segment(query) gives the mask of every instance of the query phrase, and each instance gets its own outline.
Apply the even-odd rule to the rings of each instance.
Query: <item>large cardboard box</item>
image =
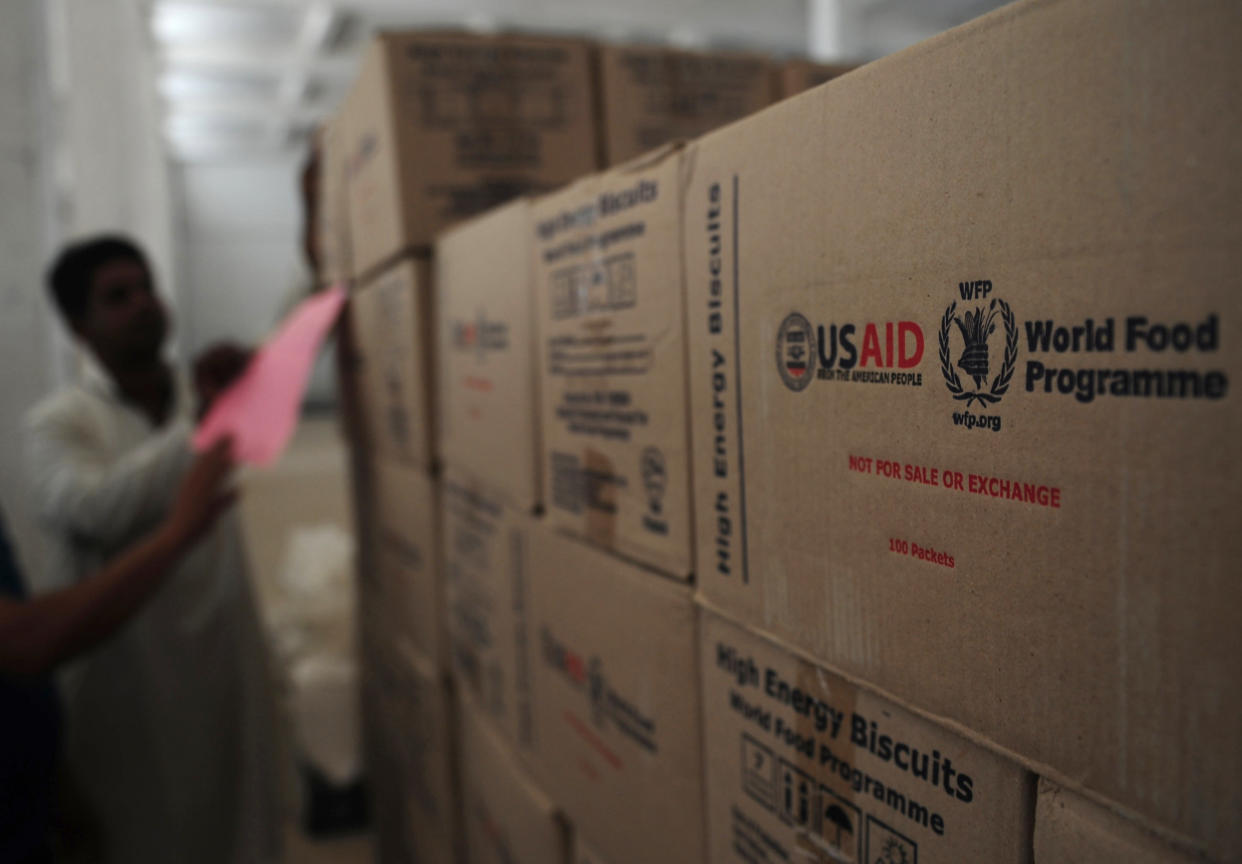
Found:
[[[435,463],[434,330],[434,300],[430,264],[425,259],[410,258],[401,260],[353,293],[351,321],[354,351],[362,384],[363,425],[367,438],[381,456],[430,470]]]
[[[535,784],[521,764],[473,707],[469,699],[463,699],[461,705],[461,778],[464,821],[468,864],[569,864],[569,849],[567,827],[555,803]]]
[[[1064,789],[1045,779],[1040,779],[1034,833],[1034,864],[1094,864],[1098,862],[1125,862],[1129,864],[1189,864],[1200,859],[1183,853],[1147,831],[1140,825],[1128,820],[1097,803]]]
[[[617,165],[670,142],[691,139],[759,110],[773,102],[772,64],[758,55],[683,51],[659,46],[609,45],[600,47],[598,57],[604,165]]]
[[[787,60],[778,66],[776,72],[776,99],[783,99],[793,96],[832,80],[856,68],[858,64],[830,64],[818,63],[803,59]]]
[[[393,462],[377,461],[374,468],[375,500],[375,522],[374,577],[377,581],[374,593],[380,600],[378,616],[394,632],[409,640],[416,649],[444,669],[448,668],[448,643],[440,549],[441,531],[440,489],[435,479]]]
[[[680,577],[691,572],[689,471],[680,206],[684,170],[680,149],[671,148],[600,175],[589,177],[533,205],[536,252],[535,272],[540,336],[543,464],[549,521],[607,548]]]
[[[531,534],[532,656],[536,739],[531,761],[536,779],[609,861],[678,864],[704,861],[702,760],[698,683],[697,617],[689,588],[636,567],[579,541],[540,527]]]
[[[365,727],[370,736],[367,745],[384,860],[415,861],[431,864],[454,864],[461,860],[462,832],[457,774],[456,714],[451,690],[434,665],[399,642],[389,640],[383,661],[369,667],[363,681]]]
[[[1242,131],[1232,83],[1241,67],[1242,7],[1227,2],[1143,5],[1106,0],[1090,4],[1025,1],[856,72],[706,139],[696,149],[685,224],[699,585],[713,604],[934,715],[950,718],[1044,767],[1200,840],[1217,853],[1242,848],[1242,687],[1242,640],[1238,640],[1242,412],[1230,384],[1242,381],[1242,236]]]
[[[573,859],[572,857],[573,864],[609,864],[605,858],[595,852],[587,840],[575,833],[574,842]]]
[[[593,98],[590,82],[590,46],[584,42],[526,36],[486,36],[425,32],[381,33],[368,48],[350,98],[350,143],[349,210],[355,275],[364,275],[405,250],[430,246],[436,233],[452,223],[524,193],[546,191],[596,168]]]
[[[509,509],[487,485],[450,468],[443,481],[444,537],[444,571],[453,671],[460,688],[472,697],[479,711],[498,729],[512,748],[525,749],[533,743],[533,715],[530,661],[528,543],[533,520],[527,515]]]
[[[708,835],[712,862],[921,862],[1029,862],[1035,781],[1023,768],[876,695],[705,608],[701,622]]]
[[[511,506],[530,511],[541,504],[538,432],[537,348],[530,210],[529,201],[520,199],[440,235],[436,249],[436,278],[440,355],[439,378],[440,424],[439,449],[444,462],[485,478],[503,494]]]
[[[343,108],[329,118],[320,129],[318,141],[319,176],[316,192],[316,250],[318,258],[318,281],[325,285],[345,281],[351,277],[352,270],[348,226],[347,194],[346,181],[348,165],[348,115]]]

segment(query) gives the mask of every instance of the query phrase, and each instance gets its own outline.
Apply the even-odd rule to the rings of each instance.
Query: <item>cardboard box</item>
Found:
[[[704,861],[702,761],[698,682],[697,617],[689,588],[624,562],[576,540],[541,527],[531,537],[532,657],[535,716],[535,745],[530,762],[541,785],[562,805],[576,830],[584,832],[610,861],[679,864]]]
[[[440,550],[441,528],[439,489],[434,479],[396,463],[379,461],[375,463],[375,576],[377,583],[374,592],[382,604],[377,614],[397,633],[407,638],[418,651],[447,670],[449,661]]]
[[[612,167],[673,141],[689,140],[759,110],[772,102],[772,66],[766,58],[747,54],[689,52],[657,46],[615,45],[599,47],[598,59],[604,164]]]
[[[803,59],[785,61],[776,69],[776,99],[783,99],[793,96],[818,86],[857,68],[857,64],[829,64],[817,63]]]
[[[1112,861],[1130,864],[1188,864],[1199,859],[1175,849],[1137,824],[1122,817],[1101,805],[1040,778],[1034,837],[1034,864],[1092,864]]]
[[[1142,7],[1108,0],[1096,3],[1021,2],[780,105],[697,145],[685,225],[699,586],[713,604],[936,716],[950,718],[1041,766],[1203,842],[1215,853],[1242,848],[1242,687],[1242,649],[1235,612],[1242,607],[1238,398],[1228,385],[1242,383],[1242,310],[1232,274],[1242,268],[1240,131],[1229,70],[1241,70],[1242,7],[1226,3]]]
[[[533,211],[536,245],[535,272],[540,336],[543,461],[549,522],[617,552],[682,578],[691,572],[689,473],[680,210],[683,164],[680,150],[672,148],[578,183],[535,203]]]
[[[609,864],[606,859],[596,853],[585,839],[575,833],[574,844],[574,854],[572,860],[574,864]]]
[[[348,146],[347,113],[339,109],[320,129],[318,144],[319,148],[319,173],[316,203],[316,247],[318,258],[318,282],[327,285],[348,280],[352,273],[349,237],[346,182],[348,163]]]
[[[510,505],[529,512],[541,505],[538,432],[537,348],[530,208],[528,200],[520,199],[440,235],[436,251],[439,342],[440,452],[445,462],[485,478],[503,494]]]
[[[1029,862],[1035,781],[1024,769],[812,663],[705,608],[701,621],[708,835],[712,862],[921,862]]]
[[[453,671],[461,689],[472,697],[478,709],[502,733],[511,748],[527,748],[533,743],[533,728],[530,659],[528,545],[532,522],[530,517],[505,507],[501,499],[482,484],[450,468],[443,481],[444,535],[444,569]]]
[[[461,704],[461,774],[463,809],[468,864],[569,864],[567,828],[556,805],[529,777],[519,762],[466,698]]]
[[[432,864],[453,864],[461,860],[462,834],[460,801],[457,780],[456,716],[451,692],[434,665],[402,645],[389,641],[386,661],[369,668],[363,682],[365,727],[371,736],[366,748],[372,756],[371,777],[384,860],[410,860]]]
[[[486,36],[425,32],[381,33],[368,48],[351,95],[349,205],[355,276],[366,274],[407,249],[431,246],[435,234],[455,221],[483,211],[522,193],[547,191],[596,168],[593,98],[590,85],[590,48],[585,42],[524,36]]]
[[[351,323],[359,375],[362,380],[363,425],[369,440],[381,456],[430,470],[435,463],[434,332],[434,304],[430,265],[426,260],[404,259],[369,282],[352,295]]]

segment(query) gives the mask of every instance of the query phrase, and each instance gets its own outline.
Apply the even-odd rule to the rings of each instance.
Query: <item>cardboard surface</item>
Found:
[[[569,856],[567,828],[556,805],[530,778],[520,763],[496,735],[467,698],[461,703],[461,776],[463,811],[468,864],[568,864]]]
[[[576,834],[575,833],[573,856],[572,860],[574,864],[608,864],[607,860],[595,852],[587,840]]]
[[[317,276],[320,283],[326,285],[348,280],[352,274],[348,219],[347,177],[348,163],[348,114],[343,105],[320,128],[319,147],[319,170],[317,207],[316,242],[319,266]]]
[[[1235,390],[1242,381],[1242,242],[1242,138],[1234,94],[1242,7],[1228,3],[1143,6],[1107,0],[1098,3],[1022,2],[783,103],[696,146],[685,224],[699,585],[711,602],[853,675],[1192,837],[1219,855],[1242,848],[1242,688],[1242,641],[1238,637],[1242,413]]]
[[[523,198],[466,223],[440,236],[435,250],[438,317],[440,424],[439,449],[444,462],[485,478],[504,495],[509,505],[528,512],[541,504],[538,433],[537,349],[530,212],[530,204]]]
[[[385,860],[410,860],[432,864],[457,864],[462,846],[461,810],[457,780],[456,715],[450,690],[432,663],[389,639],[382,660],[368,666],[362,686],[369,774],[377,807],[376,823]]]
[[[404,635],[418,651],[438,664],[441,669],[448,669],[446,613],[440,554],[441,516],[438,484],[436,480],[398,463],[377,460],[374,464],[375,503],[375,545],[374,552],[376,589],[373,593],[383,600],[380,613],[395,631]]]
[[[760,56],[745,54],[688,52],[661,47],[628,45],[624,46],[600,46],[598,55],[604,165],[615,166],[671,142],[693,138],[766,107],[773,99],[770,61]]]
[[[478,710],[503,735],[510,748],[525,749],[534,742],[530,662],[528,544],[533,519],[508,508],[487,486],[451,468],[443,479],[444,543],[444,573],[453,670],[460,687],[472,697]]]
[[[1060,787],[1048,780],[1040,779],[1034,838],[1035,864],[1091,864],[1114,861],[1129,864],[1190,864],[1201,859],[1184,854],[1143,830],[1142,826],[1128,821],[1098,804]]]
[[[776,99],[787,98],[818,86],[857,68],[857,64],[825,64],[817,63],[807,60],[800,59],[783,62],[776,70]]]
[[[533,205],[538,326],[542,343],[540,363],[544,480],[549,521],[601,546],[683,578],[691,572],[689,474],[683,292],[680,256],[680,203],[683,164],[680,150],[670,149],[575,184]]]
[[[701,618],[708,832],[712,862],[878,862],[882,863],[1031,862],[1030,842],[1035,780],[1021,768],[797,656],[707,609]]]
[[[363,276],[406,249],[430,246],[437,231],[523,193],[548,191],[597,167],[588,44],[570,40],[517,36],[483,36],[425,31],[381,34],[368,46],[350,99],[350,170],[348,191],[354,274]]]
[[[434,329],[434,293],[429,262],[419,259],[403,259],[352,294],[351,327],[362,385],[363,425],[370,442],[381,456],[430,470],[435,461],[435,418],[434,372],[436,352]]]
[[[530,762],[541,785],[565,810],[576,830],[583,832],[610,861],[680,864],[704,861],[701,734],[698,687],[697,616],[688,587],[625,563],[575,539],[538,527],[531,538],[532,656],[536,743]]]

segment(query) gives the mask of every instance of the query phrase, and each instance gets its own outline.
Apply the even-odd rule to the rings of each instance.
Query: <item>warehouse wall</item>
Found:
[[[95,0],[91,2],[0,0],[0,209],[0,397],[6,410],[0,413],[0,502],[27,567],[39,566],[41,547],[25,502],[20,426],[23,415],[35,401],[74,374],[75,353],[44,297],[43,274],[52,255],[67,239],[104,230],[129,233],[146,247],[171,305],[178,306],[170,184],[153,85],[153,61],[136,0]]]
[[[40,555],[25,500],[20,452],[20,421],[25,410],[46,391],[53,379],[52,335],[41,294],[41,275],[45,252],[44,237],[48,213],[43,182],[46,167],[40,142],[40,80],[45,60],[41,14],[35,3],[7,0],[1,5],[4,24],[0,29],[0,263],[0,400],[5,407],[0,413],[0,503],[10,532],[27,567],[38,566]]]
[[[211,342],[225,338],[254,343],[268,331],[278,316],[278,308],[297,274],[300,211],[297,194],[298,159],[291,155],[273,155],[254,159],[180,163],[174,171],[181,205],[183,269],[186,299],[183,315],[183,337],[190,354]]]
[[[147,250],[163,290],[175,306],[179,297],[170,170],[161,132],[161,113],[154,87],[155,59],[137,0],[93,0],[89,3],[59,1],[48,4],[52,73],[52,95],[55,138],[49,144],[59,149],[56,173],[58,229],[64,237],[71,238],[102,231],[122,231],[135,237]]]

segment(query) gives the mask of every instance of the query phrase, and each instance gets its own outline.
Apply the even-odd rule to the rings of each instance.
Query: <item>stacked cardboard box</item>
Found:
[[[400,639],[374,638],[382,632],[373,627],[364,629],[363,718],[369,777],[373,792],[379,850],[381,860],[429,862],[433,864],[453,864],[461,859],[462,837],[458,815],[460,811],[455,755],[457,734],[451,690],[438,669]]]
[[[902,862],[1235,859],[1242,846],[1242,738],[1237,731],[1242,661],[1230,618],[1238,607],[1238,423],[1227,382],[1239,374],[1237,297],[1240,126],[1230,98],[1242,12],[1223,2],[1173,6],[1027,0],[684,146],[668,146],[545,195],[494,210],[440,236],[425,351],[439,397],[439,435],[393,459],[425,472],[443,460],[440,599],[430,620],[388,604],[423,653],[438,654],[462,692],[466,820],[473,859],[566,855],[561,821],[571,826],[572,861]],[[401,557],[413,534],[390,523],[374,540],[376,558]],[[608,48],[599,55],[606,138]],[[521,840],[506,811],[528,812]]]
[[[315,191],[315,238],[317,265],[316,281],[323,285],[337,284],[349,279],[352,272],[352,261],[348,228],[347,193],[346,183],[348,156],[347,146],[348,122],[346,114],[342,111],[329,118],[320,131],[317,141],[317,153],[319,173]]]
[[[837,78],[857,67],[857,64],[824,64],[802,59],[784,61],[775,71],[775,96],[777,100],[788,98]]]
[[[357,419],[353,427],[362,517],[364,592],[376,599],[368,622],[379,641],[407,640],[440,682],[447,682],[452,665],[441,545],[444,538],[436,392],[439,359],[435,274],[431,248],[435,234],[449,224],[520,193],[552,188],[595,167],[594,94],[590,87],[590,46],[573,40],[418,32],[381,34],[368,48],[354,89],[321,138],[332,173],[323,210],[343,219],[321,219],[321,254],[333,276],[343,269],[355,287],[351,305],[346,391]],[[397,787],[376,790],[399,801],[409,791]],[[445,818],[456,820],[456,807],[446,807]]]
[[[642,317],[664,323],[668,348],[646,386],[654,389],[658,373],[671,377],[666,387],[685,387],[677,255],[676,151],[656,161],[657,182],[667,182],[656,219],[641,229],[668,235],[665,243],[631,244],[613,229],[632,223],[611,219],[622,205],[617,193],[599,192],[590,180],[531,205],[520,201],[448,231],[437,244],[443,407],[441,449],[445,462],[445,559],[454,673],[480,722],[495,732],[514,763],[522,765],[578,833],[586,831],[612,860],[695,861],[703,856],[694,611],[685,562],[676,581],[557,533],[537,514],[544,489],[557,487],[542,478],[544,430],[552,420],[538,398],[554,388],[562,400],[560,373],[548,374],[544,347],[567,339],[547,317],[546,273],[536,261],[540,214],[566,201],[608,235],[612,254],[626,256],[629,278],[658,265],[642,282]],[[675,445],[683,552],[689,553],[684,398],[671,390],[647,408]],[[600,189],[649,183],[646,173],[624,169],[599,179]],[[581,308],[572,326],[606,323],[614,308]],[[578,382],[594,390],[610,388],[607,370]],[[589,230],[554,239],[581,245],[598,242]],[[648,439],[628,443],[635,465]],[[642,319],[630,322],[630,333],[642,332]],[[639,821],[649,830],[630,830]]]
[[[655,46],[608,45],[598,48],[598,73],[601,117],[600,134],[604,165],[620,165],[669,142],[691,139],[764,108],[773,101],[773,64],[765,57],[750,54],[690,52]]]
[[[472,708],[467,698],[462,705],[461,769],[468,864],[568,864],[569,844],[567,828],[556,805],[531,781],[511,752]]]
[[[609,861],[698,862],[704,861],[703,788],[697,654],[697,612],[689,589],[676,581],[634,565],[573,538],[541,526],[532,533],[530,565],[534,743],[528,754],[535,774],[568,815],[572,823]]]
[[[1167,840],[1151,833],[1151,826],[1128,815],[1123,817],[1103,805],[1061,788],[1051,781],[1040,780],[1034,831],[1034,864],[1068,863],[1104,861],[1126,862],[1130,864],[1189,864],[1203,859],[1172,847]]]
[[[533,513],[543,502],[539,463],[539,423],[535,305],[530,238],[530,203],[520,199],[440,235],[436,249],[437,279],[440,289],[437,316],[439,392],[442,404],[439,433],[440,449],[445,463],[475,478],[482,478],[509,509]]]
[[[542,454],[549,524],[684,581],[692,573],[683,280],[681,270],[681,198],[687,167],[680,146],[669,146],[600,175],[589,177],[536,202],[533,208],[537,313],[541,344]]]
[[[353,242],[354,273],[370,273],[404,251],[428,252],[436,233],[456,221],[523,193],[551,189],[595,167],[589,45],[578,41],[520,36],[487,37],[448,33],[407,32],[382,34],[370,45],[347,104],[349,169],[348,206]]]
[[[856,72],[698,143],[685,225],[699,590],[721,610],[930,716],[940,717],[1073,787],[1086,788],[1222,860],[1242,850],[1241,642],[1236,638],[1240,417],[1230,381],[1242,374],[1239,340],[1239,123],[1234,96],[1242,13],[1235,4],[1036,3],[1021,3]]]

